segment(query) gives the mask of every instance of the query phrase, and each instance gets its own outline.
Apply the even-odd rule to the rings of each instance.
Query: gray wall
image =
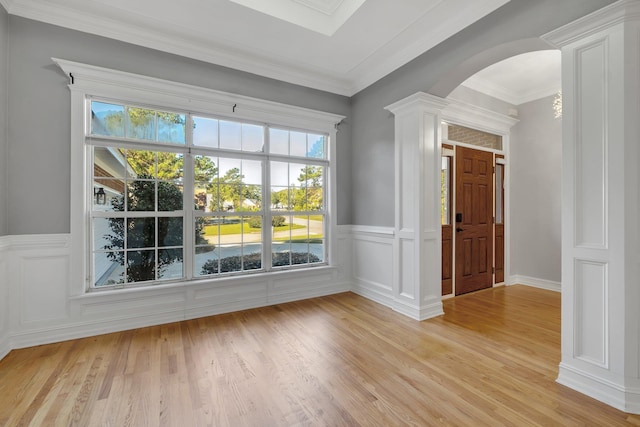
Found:
[[[506,5],[422,55],[406,65],[352,97],[352,159],[353,223],[359,225],[394,226],[394,169],[393,165],[394,117],[384,107],[419,91],[429,92],[431,88],[456,71],[459,64],[468,63],[470,58],[482,57],[482,53],[498,46],[518,40],[530,40],[613,2],[609,0],[512,0]],[[459,84],[478,69],[460,77]],[[440,96],[447,96],[448,92],[436,94]]]
[[[510,267],[512,275],[520,275],[557,282],[561,282],[561,197],[560,184],[561,178],[562,120],[554,118],[553,109],[553,96],[523,104],[518,107],[520,122],[512,128],[510,158],[511,187],[510,194],[511,249]]]
[[[8,169],[10,184],[8,195],[8,223],[6,233],[12,234],[69,233],[70,175],[70,96],[67,78],[50,59],[54,57],[166,79],[239,94],[350,116],[350,98],[284,83],[250,74],[75,31],[13,16],[9,16],[9,85],[8,92],[11,107],[8,112],[9,128]],[[340,127],[337,142],[338,207],[337,215],[339,224],[351,224],[351,180],[350,117]]]
[[[8,35],[8,16],[4,8],[0,5],[0,236],[8,235],[8,226],[7,215],[8,199],[7,195],[8,187],[8,167],[7,152],[8,148],[7,129],[7,57]]]

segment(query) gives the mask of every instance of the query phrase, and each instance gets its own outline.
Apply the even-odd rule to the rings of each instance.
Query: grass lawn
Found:
[[[224,224],[220,225],[220,235],[227,235],[240,234],[241,232],[245,234],[257,234],[261,233],[261,228],[251,228],[247,222],[242,224],[238,223],[236,224]],[[213,236],[218,234],[218,227],[214,225],[209,226],[204,226],[204,236]],[[289,225],[283,225],[285,226],[275,227],[273,231],[285,231],[289,229]],[[293,224],[292,227],[294,229],[298,229],[305,228],[304,226],[300,225]]]

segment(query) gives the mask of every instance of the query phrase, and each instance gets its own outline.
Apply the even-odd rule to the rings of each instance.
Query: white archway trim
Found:
[[[503,137],[509,134],[512,127],[520,121],[518,119],[460,101],[448,98],[447,100],[448,104],[442,111],[442,119],[451,123],[503,136]]]

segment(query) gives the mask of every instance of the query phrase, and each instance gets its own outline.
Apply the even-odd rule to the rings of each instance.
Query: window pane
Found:
[[[289,178],[289,186],[299,186],[306,182],[307,176],[306,169],[306,165],[297,163],[292,163],[288,166],[290,167]]]
[[[94,284],[96,287],[112,285],[124,283],[124,252],[95,252],[93,260],[93,268],[95,280]]]
[[[252,243],[254,244],[243,245],[243,270],[257,270],[262,269],[262,258],[261,243]]]
[[[276,267],[281,266],[286,266],[291,265],[291,237],[293,222],[293,218],[289,215],[280,215],[273,212],[272,217],[273,232],[272,230],[272,266]]]
[[[289,191],[288,187],[271,187],[271,209],[280,210],[289,210]]]
[[[451,157],[444,156],[442,157],[441,174],[441,221],[442,225],[450,225],[451,221],[450,206],[451,206],[450,197],[451,190],[450,189],[451,183],[450,179],[451,171]]]
[[[287,163],[281,162],[275,162],[270,162],[271,170],[271,185],[285,187],[289,185],[289,168]]]
[[[119,211],[124,211],[124,183],[122,180],[104,179],[94,180],[92,204],[94,211],[108,212]]]
[[[241,271],[242,267],[242,245],[238,244],[226,244],[220,246],[220,273],[227,273],[232,272]]]
[[[243,211],[260,211],[262,208],[262,187],[258,185],[244,185],[241,190],[242,194],[240,195],[242,196],[241,207]]]
[[[264,128],[261,126],[246,124],[242,124],[242,150],[250,152],[262,152],[264,144]]]
[[[448,139],[451,141],[455,141],[493,149],[502,150],[502,138],[501,136],[461,126],[449,124],[447,129],[448,135]]]
[[[307,134],[305,133],[290,131],[290,155],[294,156],[307,157]]]
[[[154,218],[132,218],[127,220],[127,227],[126,234],[127,248],[150,248],[155,247],[156,219]]]
[[[93,147],[93,157],[94,167],[93,169],[94,177],[99,178],[105,177],[108,178],[116,178],[123,179],[125,176],[125,168],[126,162],[123,153],[117,149],[102,147]]]
[[[219,249],[214,246],[207,246],[199,248],[196,250],[194,276],[201,276],[213,274],[217,274],[219,271]]]
[[[218,161],[217,157],[195,156],[194,159],[194,173],[196,182],[207,183],[211,183],[218,175],[218,169],[217,165]]]
[[[126,150],[126,158],[128,166],[129,166],[127,174],[129,178],[156,178],[156,152],[145,150]]]
[[[184,171],[184,167],[183,154],[167,152],[157,152],[157,159],[158,163],[157,170],[157,178],[164,180],[182,180]]]
[[[242,160],[242,175],[243,183],[253,185],[262,185],[262,162],[253,160]]]
[[[130,138],[137,139],[150,140],[152,141],[156,139],[156,111],[147,109],[134,107],[126,107],[127,114],[126,117],[127,118],[126,125],[126,136]]]
[[[503,208],[504,203],[503,198],[503,178],[504,166],[501,164],[496,164],[496,170],[495,174],[496,178],[495,190],[496,206],[496,223],[501,225],[504,221]]]
[[[220,132],[220,148],[224,149],[239,150],[241,149],[241,124],[236,122],[221,121],[219,122]]]
[[[177,246],[183,246],[183,217],[160,217],[158,220],[158,247]]]
[[[186,117],[184,114],[180,114],[163,112],[158,112],[158,141],[172,143],[185,144],[185,131]]]
[[[196,237],[197,244],[201,244],[220,245],[220,230],[221,218],[216,217],[214,218],[204,217],[200,217],[195,219],[196,223],[195,226],[195,230],[196,236],[200,233],[201,238]],[[201,232],[199,231],[201,228]]]
[[[309,262],[313,263],[316,262],[325,262],[325,248],[324,244],[325,240],[324,228],[325,220],[323,215],[311,215],[309,218]]]
[[[158,250],[158,279],[178,279],[184,277],[183,254],[183,248],[173,248],[171,249],[162,249]]]
[[[124,218],[93,218],[93,236],[94,250],[124,250]]]
[[[270,137],[269,141],[270,145],[270,152],[274,154],[289,155],[289,132],[286,130],[270,128],[269,132]]]
[[[125,117],[125,109],[123,105],[112,104],[94,101],[91,101],[91,134],[96,135],[101,135],[119,137],[124,137]]]
[[[194,126],[193,131],[193,145],[198,146],[216,148],[218,147],[218,128],[219,124],[218,120],[214,119],[193,116],[193,122]]]
[[[309,134],[308,137],[308,142],[309,146],[308,151],[308,157],[321,159],[325,159],[325,138],[323,135]]]
[[[158,211],[168,212],[169,211],[181,211],[183,208],[183,187],[181,184],[173,182],[158,182]]]
[[[143,250],[139,251],[126,251],[127,263],[126,274],[127,278],[127,282],[138,282],[155,280],[156,263],[155,262],[155,250]]]
[[[132,181],[127,187],[127,210],[132,211],[155,211],[155,181]]]

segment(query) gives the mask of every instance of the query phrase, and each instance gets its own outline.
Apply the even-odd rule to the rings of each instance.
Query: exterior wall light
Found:
[[[94,188],[94,193],[95,203],[99,205],[105,205],[106,203],[106,194],[103,187],[99,187],[98,189]]]

